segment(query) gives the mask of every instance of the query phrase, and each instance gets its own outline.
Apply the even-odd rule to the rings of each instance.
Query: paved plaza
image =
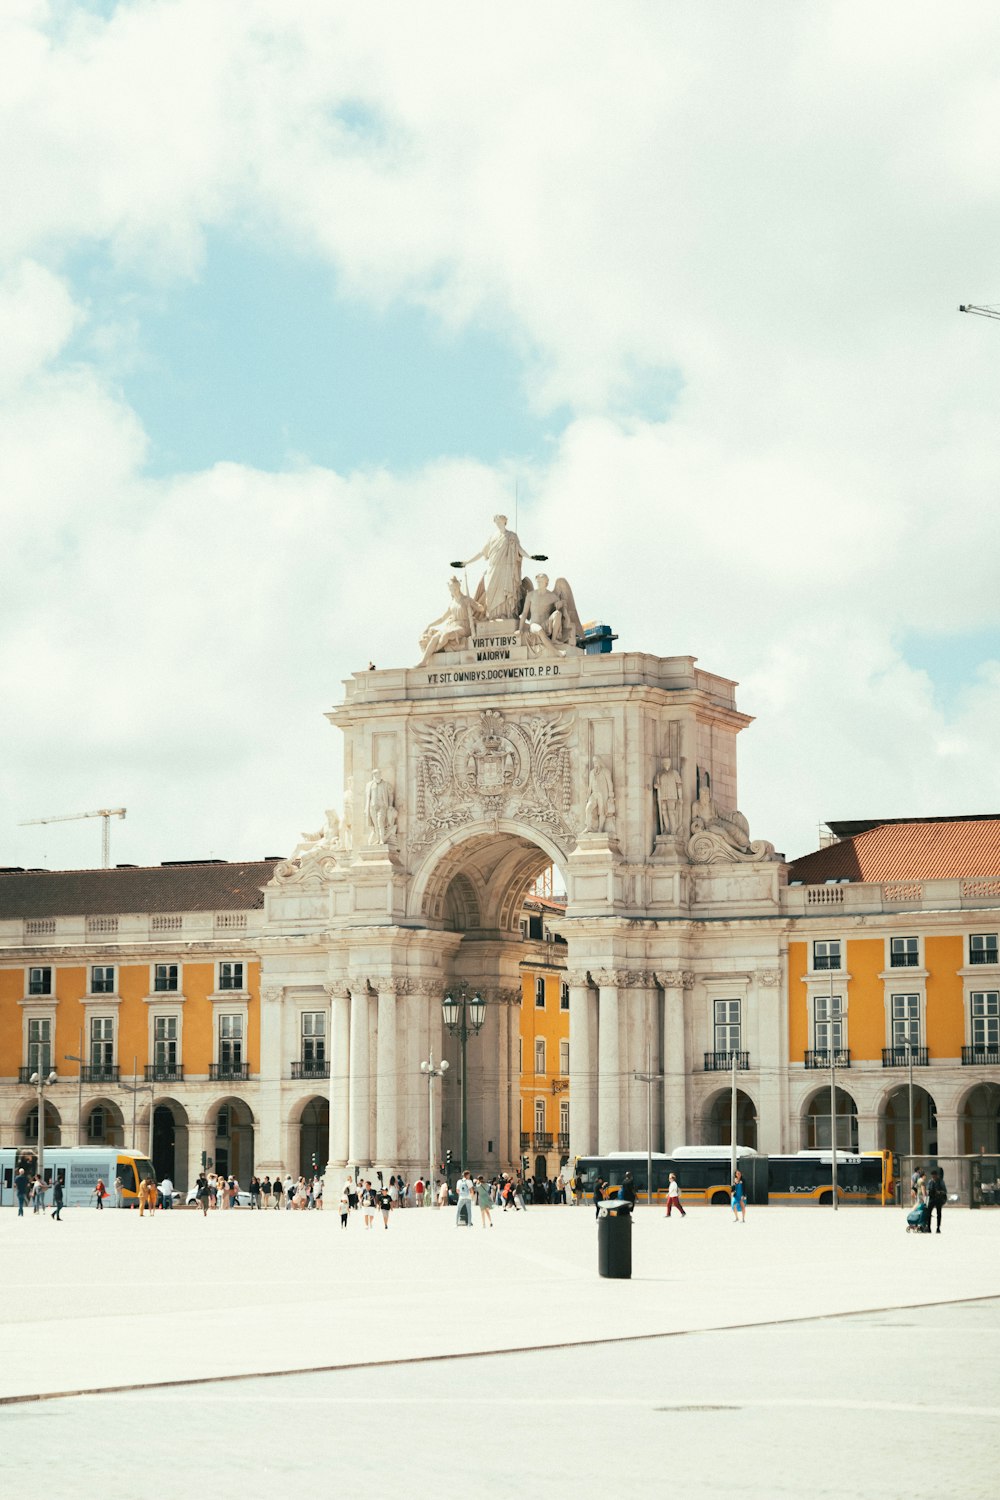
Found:
[[[499,1214],[492,1230],[454,1228],[454,1211],[406,1210],[367,1232],[357,1216],[344,1232],[335,1213],[136,1214],[67,1210],[63,1224],[0,1210],[0,1250],[7,1288],[0,1329],[0,1449],[11,1495],[173,1497],[206,1483],[214,1496],[284,1495],[313,1482],[354,1495],[598,1495],[606,1490],[601,1465],[626,1460],[633,1494],[674,1486],[693,1495],[855,1496],[996,1495],[990,1436],[1000,1410],[1000,1215],[946,1210],[942,1236],[908,1236],[900,1210],[751,1209],[745,1226],[724,1210],[693,1208],[683,1222],[640,1209],[634,1229],[634,1275],[627,1283],[599,1279],[593,1212],[582,1207]]]

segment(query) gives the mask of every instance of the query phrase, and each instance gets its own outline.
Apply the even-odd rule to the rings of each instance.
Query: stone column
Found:
[[[858,1144],[859,1152],[873,1151],[883,1149],[883,1143],[880,1139],[879,1114],[875,1111],[859,1109],[857,1113],[858,1127]]]
[[[654,1152],[662,1150],[662,1084],[656,1083],[649,1086],[634,1074],[661,1073],[659,997],[654,974],[644,970],[631,970],[622,976],[628,986],[621,1002],[623,1115],[622,1128],[624,1148],[643,1154],[646,1149],[648,1129],[648,1104],[652,1112],[652,1148]],[[652,1099],[647,1101],[647,1086],[653,1089]]]
[[[370,1092],[369,991],[366,977],[359,976],[349,979],[351,996],[350,1025],[349,1126],[348,1157],[350,1166],[371,1167]]]
[[[668,1154],[677,1146],[688,1144],[687,1107],[687,1084],[688,1072],[685,1043],[685,992],[693,982],[693,975],[685,971],[657,972],[656,979],[663,991],[663,1116],[664,1150]]]
[[[257,1093],[256,1128],[254,1147],[254,1171],[258,1176],[271,1175],[279,1168],[297,1166],[298,1156],[296,1152],[290,1165],[285,1152],[285,1141],[283,1137],[282,1082],[288,1070],[282,1054],[283,986],[264,983],[260,993],[260,1082]]]
[[[598,1037],[598,1139],[597,1143],[598,1153],[602,1155],[625,1148],[621,1139],[621,1064],[619,986],[622,976],[618,970],[601,970],[593,974],[599,986]]]
[[[349,1137],[350,1021],[351,1001],[346,984],[342,982],[326,986],[332,1009],[331,1023],[330,1080],[330,1164],[339,1171],[346,1168],[349,1157]]]
[[[567,973],[570,1004],[570,1158],[594,1155],[596,1147],[595,1117],[597,1045],[597,1009],[596,996],[589,983],[587,970],[572,970]]]
[[[940,1157],[951,1157],[959,1155],[959,1138],[960,1130],[959,1117],[956,1112],[937,1109],[937,1150],[936,1155]]]
[[[402,997],[406,989],[406,981],[398,977],[380,977],[377,981],[377,1014],[376,1087],[377,1093],[376,1116],[376,1164],[383,1171],[385,1182],[397,1171],[399,1150],[398,1115],[397,996]]]

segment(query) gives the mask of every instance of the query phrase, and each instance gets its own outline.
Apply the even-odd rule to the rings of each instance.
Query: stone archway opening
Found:
[[[314,1173],[324,1174],[329,1156],[330,1122],[330,1103],[328,1097],[316,1096],[307,1101],[302,1108],[299,1123],[299,1173],[310,1179]]]
[[[1000,1154],[1000,1084],[982,1082],[969,1091],[959,1110],[959,1149],[963,1154],[972,1155],[984,1154],[989,1155]]]
[[[185,1190],[188,1184],[188,1116],[183,1106],[173,1099],[160,1099],[155,1102],[153,1113],[152,1144],[152,1161],[158,1182],[167,1176],[178,1190]]]
[[[60,1114],[52,1102],[45,1098],[43,1102],[44,1110],[44,1147],[57,1146],[62,1145],[62,1131]],[[39,1115],[37,1102],[24,1112],[18,1126],[18,1145],[36,1147],[38,1143],[38,1133]]]
[[[84,1145],[91,1146],[105,1145],[119,1147],[124,1146],[124,1119],[120,1107],[106,1097],[89,1101],[85,1106],[82,1123],[82,1141]]]
[[[830,1150],[832,1132],[831,1127],[830,1090],[826,1088],[815,1092],[804,1108],[801,1117],[801,1144],[803,1150]],[[859,1134],[856,1102],[851,1094],[842,1088],[836,1088],[836,1142],[838,1150],[855,1153],[859,1150]]]
[[[565,883],[566,873],[562,851],[538,831],[500,822],[495,829],[481,826],[452,836],[416,876],[411,891],[411,914],[427,928],[453,939],[442,951],[442,992],[463,984],[487,999],[487,1016],[482,1031],[466,1041],[466,1103],[469,1165],[489,1172],[516,1167],[534,1146],[539,1158],[531,1157],[527,1170],[538,1169],[544,1143],[557,1141],[560,1130],[559,1100],[551,1082],[558,1077],[561,1053],[555,1030],[546,1047],[543,1074],[539,1076],[533,1030],[527,1040],[522,1036],[522,965],[525,937],[522,925],[525,898],[539,879],[555,865]],[[450,1149],[457,1163],[461,1147],[462,1052],[459,1044],[444,1030],[440,1045],[450,1068],[441,1088],[440,1142],[442,1156]],[[545,1117],[540,1121],[534,1094],[522,1119],[522,1078],[531,1080],[535,1094],[544,1099]],[[431,999],[431,1037],[439,1028],[440,999]],[[556,985],[551,998],[554,1021],[558,1021],[559,993]],[[568,1013],[561,1024],[568,1036]]]
[[[708,1145],[731,1145],[731,1092],[727,1090],[714,1095],[706,1103],[703,1116],[703,1144]],[[737,1145],[757,1149],[758,1127],[756,1106],[750,1096],[742,1090],[737,1090]]]
[[[913,1110],[911,1119],[909,1089],[907,1085],[900,1085],[886,1096],[879,1118],[881,1145],[901,1156],[911,1157],[937,1154],[937,1112],[935,1100],[922,1086],[915,1086],[913,1090]]]
[[[209,1152],[210,1169],[221,1175],[234,1175],[243,1187],[248,1185],[254,1169],[254,1117],[250,1108],[241,1098],[227,1097],[218,1102],[209,1113],[209,1137],[212,1148]]]

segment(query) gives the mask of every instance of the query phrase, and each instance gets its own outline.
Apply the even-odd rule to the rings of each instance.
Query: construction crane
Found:
[[[959,311],[965,313],[975,314],[994,319],[1000,319],[1000,307],[992,307],[980,305],[964,304],[959,306]]]
[[[104,809],[71,815],[60,815],[24,821],[18,826],[29,826],[98,817],[103,820],[102,841],[102,868],[110,868],[110,819],[113,817],[126,818],[126,808],[117,809]]]

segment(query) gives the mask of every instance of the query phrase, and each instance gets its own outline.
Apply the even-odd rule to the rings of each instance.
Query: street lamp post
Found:
[[[31,1075],[30,1082],[36,1087],[37,1103],[37,1154],[36,1171],[38,1176],[44,1180],[44,1146],[45,1122],[44,1089],[57,1081],[57,1073],[53,1068],[46,1076],[37,1071]]]
[[[79,1055],[64,1054],[64,1060],[76,1061],[78,1065],[78,1109],[77,1142],[79,1148],[82,1144],[82,1108],[83,1074],[84,1059],[83,1054],[83,1032],[82,1027],[80,1031]]]
[[[486,1003],[478,991],[470,998],[466,986],[462,984],[455,994],[446,994],[442,1002],[442,1015],[449,1033],[459,1040],[461,1051],[461,1170],[464,1175],[467,1163],[467,1107],[468,1101],[467,1078],[467,1040],[479,1032],[485,1020]]]
[[[436,1077],[443,1077],[450,1064],[444,1059],[435,1067],[432,1050],[428,1061],[422,1061],[420,1065],[422,1072],[426,1075],[428,1084],[428,1175],[425,1193],[425,1202],[429,1203],[433,1202],[434,1164],[434,1122],[433,1099],[433,1082]]]

